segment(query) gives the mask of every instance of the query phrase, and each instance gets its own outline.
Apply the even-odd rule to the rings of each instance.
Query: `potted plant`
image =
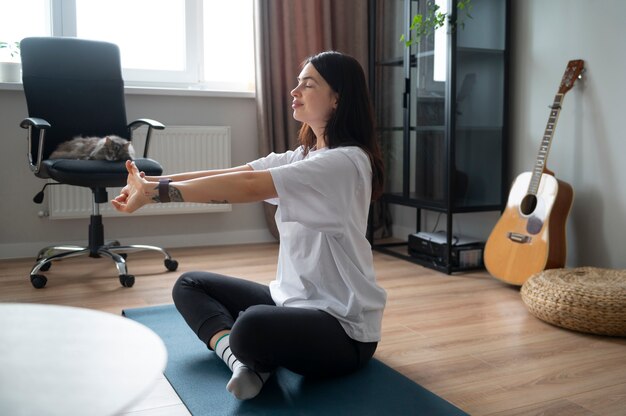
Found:
[[[21,82],[21,69],[20,46],[19,42],[11,41],[9,42],[5,41],[0,41],[0,82]]]
[[[401,34],[400,41],[405,43],[406,47],[419,43],[423,37],[431,35],[439,28],[443,26],[447,18],[453,31],[457,25],[464,26],[464,18],[472,18],[469,12],[472,8],[471,0],[456,0],[456,6],[460,15],[453,22],[449,13],[441,12],[440,7],[434,0],[427,1],[427,9],[426,13],[416,13],[413,17],[409,30],[408,36]]]

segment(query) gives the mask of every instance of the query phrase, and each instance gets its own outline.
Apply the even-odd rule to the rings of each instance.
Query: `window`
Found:
[[[203,15],[203,36],[204,76],[206,80],[218,79],[232,88],[253,91],[255,82],[254,41],[254,25],[252,0],[204,0]]]
[[[120,46],[124,77],[128,85],[156,85],[186,88],[192,86],[213,90],[240,91],[254,91],[254,61],[253,0],[23,0],[7,3],[0,18],[0,40],[18,40],[28,36],[69,36],[108,41]]]
[[[50,0],[23,0],[19,1],[5,1],[2,3],[0,17],[0,41],[11,42],[18,41],[27,36],[46,36],[51,34],[51,23]]]

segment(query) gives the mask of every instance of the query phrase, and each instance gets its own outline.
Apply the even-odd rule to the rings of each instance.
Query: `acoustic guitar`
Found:
[[[513,183],[505,209],[490,235],[485,247],[484,263],[491,275],[501,280],[514,285],[521,285],[532,275],[546,269],[563,267],[566,259],[566,222],[573,199],[573,189],[569,184],[556,178],[546,165],[551,143],[565,94],[572,88],[575,82],[582,74],[584,67],[584,60],[572,60],[568,64],[557,93],[550,108],[550,114],[534,167],[532,171],[520,174]]]

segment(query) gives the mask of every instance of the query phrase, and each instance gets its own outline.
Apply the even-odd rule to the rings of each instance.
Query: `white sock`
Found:
[[[261,373],[253,370],[239,361],[231,351],[229,343],[229,333],[220,338],[217,342],[215,348],[216,354],[226,363],[233,373],[231,378],[226,387],[228,391],[238,399],[243,400],[250,399],[256,396],[261,390],[265,382],[269,377],[271,373]]]

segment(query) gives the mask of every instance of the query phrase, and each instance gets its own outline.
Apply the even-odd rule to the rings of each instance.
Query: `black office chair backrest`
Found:
[[[62,142],[77,136],[104,136],[113,134],[130,139],[130,133],[127,124],[124,96],[124,89],[119,48],[111,43],[63,37],[34,37],[21,40],[22,75],[29,116],[45,119],[51,126],[45,137],[44,160]],[[39,132],[34,132],[31,151],[36,161],[38,145]]]

